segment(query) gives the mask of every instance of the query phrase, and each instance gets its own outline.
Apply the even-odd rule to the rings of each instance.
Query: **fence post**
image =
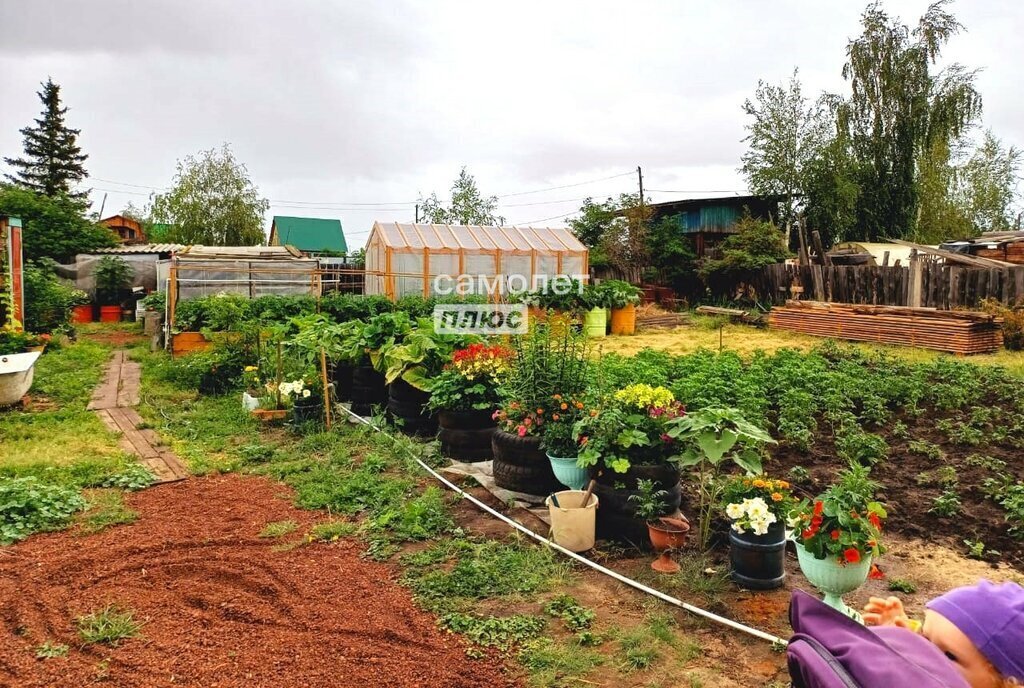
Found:
[[[909,277],[908,306],[916,308],[920,308],[922,304],[922,261],[916,249],[912,249],[910,254]]]

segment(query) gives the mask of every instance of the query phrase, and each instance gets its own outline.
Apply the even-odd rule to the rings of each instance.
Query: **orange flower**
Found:
[[[782,480],[778,480],[775,485],[779,488],[783,489],[787,489],[791,486],[790,485],[787,481]]]
[[[869,574],[869,578],[875,580],[884,580],[884,573],[876,564],[872,564],[870,570]]]
[[[841,535],[840,531],[838,529],[834,529],[830,534],[832,540],[834,541],[839,539]]]
[[[560,404],[560,409],[563,410],[567,410],[568,408],[568,404],[563,402],[563,403]]]
[[[560,419],[560,415],[558,413],[554,413],[552,416],[552,420],[554,421],[558,421]]]
[[[544,411],[544,409],[542,408],[538,408],[536,412],[539,415],[543,415]]]
[[[598,411],[596,410],[591,410],[590,412],[590,416],[592,417],[596,417],[598,415]]]
[[[771,497],[772,501],[777,502],[781,502],[784,498],[784,497],[781,493],[777,492],[772,492]]]
[[[764,488],[767,486],[764,480],[760,479],[754,479],[752,482],[754,487],[759,488]]]
[[[581,402],[578,401],[574,403],[577,409],[582,409],[584,408],[584,404]]]

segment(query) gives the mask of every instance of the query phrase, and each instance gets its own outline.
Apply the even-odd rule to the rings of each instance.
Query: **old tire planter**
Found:
[[[471,411],[439,411],[438,416],[439,431],[438,436],[442,455],[452,459],[467,462],[485,461],[493,458],[492,439],[496,426],[490,411],[469,410]]]
[[[430,393],[416,388],[400,378],[389,386],[387,407],[389,416],[396,421],[401,431],[410,435],[433,435],[437,430],[437,419],[427,411],[426,405],[430,397]]]
[[[352,397],[353,377],[354,367],[348,364],[336,363],[333,368],[332,381],[334,384],[334,391],[335,399],[340,402],[344,402],[351,401]]]
[[[492,445],[493,457],[492,470],[495,483],[498,487],[518,492],[535,495],[546,495],[564,489],[554,476],[549,460],[540,446],[540,438],[531,436],[522,437],[500,430],[495,430],[492,436]]]
[[[625,473],[618,473],[605,469],[596,478],[594,493],[598,495],[601,505],[597,517],[598,537],[633,545],[645,549],[650,548],[646,520],[636,517],[636,504],[628,498],[638,494],[637,481],[642,479],[655,481],[655,490],[665,490],[668,494],[663,515],[675,514],[681,503],[680,471],[674,466],[666,464],[634,465]],[[617,482],[623,486],[617,487]]]
[[[732,580],[742,588],[753,590],[765,590],[777,588],[783,585],[785,578],[785,526],[781,521],[772,524],[765,535],[755,535],[749,531],[741,534],[730,528],[729,532],[731,571]]]
[[[296,424],[302,424],[312,422],[321,422],[323,419],[324,411],[323,398],[311,396],[309,397],[296,399],[293,405],[293,419]]]
[[[361,416],[367,416],[371,415],[375,406],[381,406],[386,404],[388,400],[387,387],[384,376],[369,365],[354,366],[351,391],[352,412]]]

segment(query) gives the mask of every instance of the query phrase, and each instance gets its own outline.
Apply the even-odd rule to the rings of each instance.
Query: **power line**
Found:
[[[614,179],[626,176],[630,176],[634,173],[631,171],[625,173],[614,175],[607,177],[571,184],[563,185],[528,191],[524,191],[500,195],[496,198],[503,198],[522,195],[525,195],[547,191],[576,187],[598,182]]]
[[[738,190],[734,189],[730,190],[670,190],[648,189],[646,191],[662,193],[688,193],[692,194],[697,193],[747,193],[747,189],[742,189]]]
[[[543,222],[551,220],[564,218],[577,213],[579,211],[571,211],[571,212],[560,215],[532,220],[527,221],[520,223],[514,223],[514,226],[529,225],[539,222]]]

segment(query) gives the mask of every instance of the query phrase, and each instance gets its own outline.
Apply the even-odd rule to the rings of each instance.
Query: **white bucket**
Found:
[[[554,493],[559,505],[555,507],[551,495],[544,501],[548,508],[551,522],[550,529],[550,538],[556,543],[574,552],[582,552],[593,548],[595,543],[596,513],[598,506],[597,495],[592,494],[587,505],[583,508],[582,501],[585,492],[581,490],[568,490]]]

